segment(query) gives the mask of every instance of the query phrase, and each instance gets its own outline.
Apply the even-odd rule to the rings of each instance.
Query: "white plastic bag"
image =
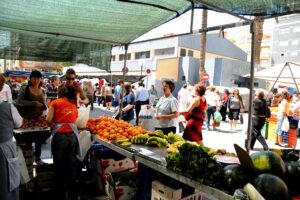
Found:
[[[19,159],[20,173],[20,184],[25,184],[30,181],[29,173],[27,167],[23,153],[20,147],[18,145],[17,147],[17,154]]]
[[[92,139],[91,133],[88,131],[81,131],[79,134],[79,141],[81,148],[81,156],[77,155],[77,159],[81,161],[81,163],[84,159],[87,153],[91,146],[94,142]]]
[[[281,130],[281,131],[288,132],[290,128],[289,123],[289,121],[287,117],[284,117],[284,119],[282,123]]]
[[[89,119],[90,107],[91,106],[86,107],[84,106],[80,106],[82,107],[78,108],[78,117],[76,121],[76,124],[78,128],[85,128],[88,120]]]
[[[149,105],[142,105],[141,108],[141,110],[139,114],[139,126],[149,131],[154,131],[154,120],[155,122],[154,113],[154,109]]]

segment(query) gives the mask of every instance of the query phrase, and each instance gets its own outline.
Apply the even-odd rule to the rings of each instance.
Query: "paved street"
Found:
[[[247,134],[248,114],[244,113],[243,116],[244,120],[244,124],[238,123],[237,125],[237,129],[235,130],[230,130],[229,122],[228,121],[224,122],[222,122],[220,126],[217,130],[212,131],[214,130],[207,131],[205,125],[203,125],[203,141],[206,146],[214,148],[222,149],[226,149],[226,151],[231,152],[235,152],[233,145],[236,143],[242,147],[246,146],[245,145],[245,140],[247,136]],[[102,107],[98,107],[96,104],[95,108],[90,114],[91,117],[97,117],[101,115],[112,116],[113,111],[109,111]],[[274,142],[266,140],[268,144],[270,149],[277,148],[275,149],[283,148],[274,144]],[[257,141],[254,146],[254,150],[261,150],[263,149],[260,143]],[[300,140],[298,139],[297,145],[296,149],[300,149]]]
[[[242,147],[246,146],[245,145],[245,140],[247,136],[247,129],[248,115],[244,113],[244,124],[237,123],[237,130],[230,130],[230,127],[228,121],[222,122],[220,126],[217,130],[213,130],[207,131],[204,124],[203,127],[203,141],[206,146],[218,149],[226,149],[227,152],[235,152],[233,145],[236,143]],[[102,116],[113,116],[113,111],[99,106],[95,104],[94,109],[90,111],[90,117],[95,118]],[[52,162],[51,157],[50,144],[46,144],[42,146],[43,150],[42,154],[42,158],[47,160],[45,162]],[[278,149],[283,147],[276,146],[273,141],[267,141],[269,148],[274,149]],[[262,150],[261,144],[257,141],[255,144],[254,150]],[[300,141],[298,137],[296,149],[300,149]]]

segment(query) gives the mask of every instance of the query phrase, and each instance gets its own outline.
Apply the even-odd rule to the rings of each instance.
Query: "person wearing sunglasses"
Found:
[[[74,70],[75,69],[69,68],[66,72],[65,78],[66,76],[66,82],[65,84],[61,84],[58,90],[58,91],[66,85],[67,86],[74,86],[76,88],[77,96],[77,104],[83,104],[85,105],[89,103],[89,100],[86,95],[85,95],[83,90],[77,82],[75,82],[76,76],[76,74]]]

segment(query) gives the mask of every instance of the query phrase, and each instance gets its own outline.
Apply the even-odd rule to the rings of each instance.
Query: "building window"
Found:
[[[279,34],[288,34],[290,32],[290,28],[283,28],[279,30]]]
[[[190,57],[194,57],[193,54],[194,56],[194,52],[192,50],[188,50],[188,56]]]
[[[291,44],[294,45],[298,45],[299,44],[299,40],[295,39],[297,40],[292,40]]]
[[[114,62],[116,58],[116,56],[114,55],[111,56],[111,61]]]
[[[181,57],[185,57],[186,55],[186,49],[181,48],[180,51],[180,55]]]
[[[119,61],[124,61],[125,54],[120,54],[119,57]],[[131,60],[131,53],[128,53],[127,56],[127,60]]]
[[[278,44],[278,46],[288,46],[288,41],[280,41]]]
[[[135,53],[135,57],[136,61],[138,59],[145,59],[150,58],[150,51],[145,51],[143,52],[137,52]]]
[[[174,55],[175,51],[175,48],[173,47],[170,48],[158,49],[155,50],[155,56],[168,55]]]
[[[290,54],[291,57],[295,57],[299,54],[298,53],[297,51],[294,51],[290,52]]]
[[[293,28],[293,32],[300,32],[300,26],[295,27]]]

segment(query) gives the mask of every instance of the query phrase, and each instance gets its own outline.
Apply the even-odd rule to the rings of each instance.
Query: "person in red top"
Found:
[[[229,92],[227,89],[224,89],[224,93],[222,99],[222,105],[220,111],[222,117],[222,121],[226,121],[227,105],[230,93]]]
[[[203,96],[205,93],[206,89],[207,88],[203,85],[198,84],[194,86],[194,96],[192,101],[188,107],[187,110],[183,111],[182,113],[187,121],[187,124],[183,134],[183,138],[190,141],[194,141],[201,144],[203,139],[202,136],[202,132],[203,120],[205,117],[205,113],[207,109],[207,105],[205,97]]]
[[[55,194],[58,199],[65,199],[66,195],[68,195],[68,199],[77,199],[76,178],[76,156],[78,151],[79,145],[77,137],[77,129],[75,123],[78,116],[77,105],[76,88],[73,86],[68,86],[66,85],[60,89],[59,94],[59,99],[53,101],[49,104],[49,108],[48,113],[46,120],[54,126],[52,130],[53,139],[52,140],[52,149],[54,168],[54,180]]]

